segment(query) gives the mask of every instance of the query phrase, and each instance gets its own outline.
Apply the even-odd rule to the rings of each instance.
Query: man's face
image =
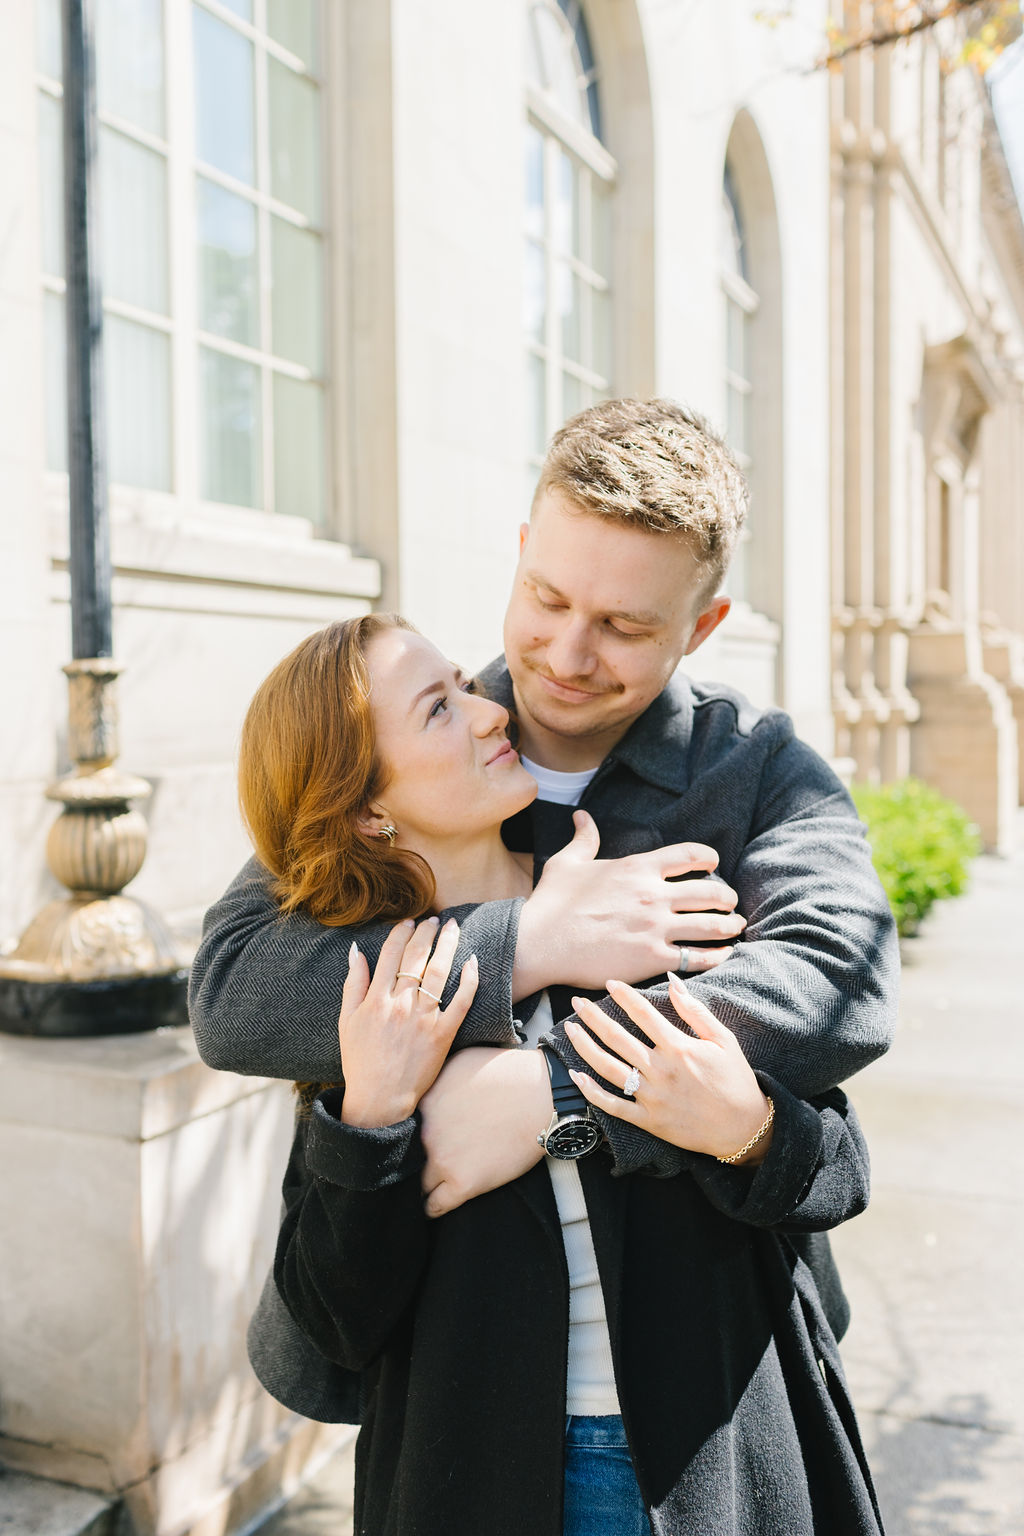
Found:
[[[547,492],[537,501],[531,523],[522,530],[521,553],[504,627],[505,654],[514,685],[523,751],[546,766],[568,772],[595,766],[663,689],[683,656],[696,649],[729,610],[728,598],[701,599],[702,576],[684,538],[639,530],[581,511],[556,492]]]

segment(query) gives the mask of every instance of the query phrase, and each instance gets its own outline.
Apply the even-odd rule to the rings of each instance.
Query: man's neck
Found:
[[[602,734],[580,737],[569,736],[553,732],[535,723],[516,701],[519,751],[537,765],[557,772],[578,773],[597,769],[612,749],[624,736],[631,722]]]

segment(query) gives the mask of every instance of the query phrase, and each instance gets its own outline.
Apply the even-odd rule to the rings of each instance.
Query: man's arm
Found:
[[[752,1067],[770,1074],[801,1099],[823,1094],[882,1055],[890,1044],[896,1019],[899,959],[894,920],[872,864],[865,833],[848,794],[822,758],[791,736],[764,763],[752,835],[731,876],[749,926],[731,958],[720,968],[687,980],[691,991],[735,1033]],[[667,1175],[678,1170],[672,1150],[636,1127],[601,1116],[619,1173],[642,1171]],[[570,1067],[587,1070],[559,1027],[551,1042]],[[668,1019],[675,1017],[664,985],[644,993]],[[610,999],[600,1005],[627,1028],[636,1029]]]
[[[205,917],[202,940],[191,971],[188,1007],[200,1054],[211,1067],[234,1072],[322,1082],[338,1080],[341,1070],[337,1020],[353,936],[373,970],[382,945],[395,923],[388,921],[353,928],[327,927],[300,913],[282,916],[272,894],[266,869],[252,858]],[[459,1044],[511,1045],[517,1043],[512,1017],[511,979],[522,899],[455,908],[442,914],[442,921],[454,915],[460,923],[460,938],[443,1001],[450,1003],[463,965],[473,953],[479,958],[480,980],[474,1003],[459,1035]]]
[[[681,887],[665,881],[665,870],[708,870],[718,861],[712,849],[690,844],[624,859],[595,861],[600,839],[592,819],[580,815],[577,836],[550,861],[533,897],[449,908],[440,918],[456,917],[461,933],[444,1001],[450,1003],[461,966],[475,953],[481,977],[474,1002],[456,1038],[455,1046],[517,1044],[512,1002],[561,980],[568,951],[574,985],[600,987],[609,973],[637,982],[673,961],[676,943],[732,936],[742,924],[731,915],[734,894],[721,882],[706,882],[708,895],[688,897],[693,906],[716,904],[719,910],[675,913]],[[207,915],[190,979],[189,1010],[200,1053],[209,1065],[223,1070],[312,1081],[333,1081],[340,1075],[337,1018],[353,936],[372,967],[394,922],[372,923],[357,929],[325,926],[300,913],[282,916],[274,899],[267,870],[252,858]]]

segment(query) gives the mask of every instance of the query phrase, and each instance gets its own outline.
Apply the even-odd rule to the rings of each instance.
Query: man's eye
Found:
[[[609,628],[617,637],[629,640],[635,640],[643,637],[644,632],[635,632],[623,630],[613,623],[609,623]]]
[[[537,600],[540,606],[546,610],[553,611],[564,609],[565,605],[556,601],[546,600],[538,595]]]

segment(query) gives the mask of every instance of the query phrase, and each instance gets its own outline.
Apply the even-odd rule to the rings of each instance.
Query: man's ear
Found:
[[[723,594],[717,594],[702,611],[696,621],[684,654],[692,654],[706,640],[728,615],[732,605],[731,599]]]
[[[519,555],[521,556],[525,547],[529,532],[530,527],[529,522],[525,522],[520,525],[519,534]]]

